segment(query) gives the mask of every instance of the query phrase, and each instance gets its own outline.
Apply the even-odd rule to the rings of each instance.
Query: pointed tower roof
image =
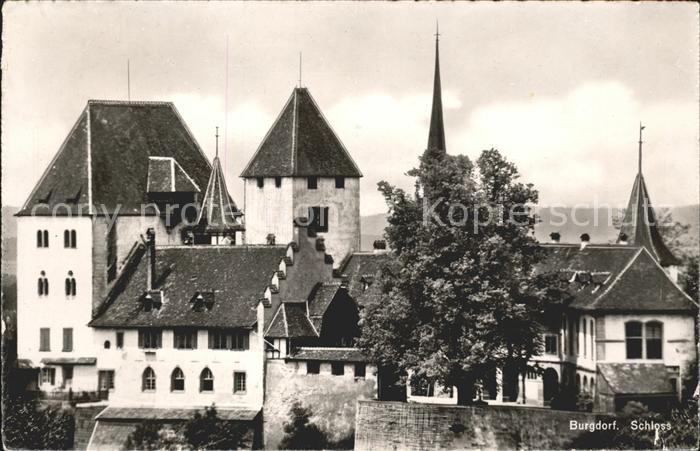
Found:
[[[433,98],[427,150],[438,150],[442,152],[446,152],[446,144],[444,127],[443,112],[441,94],[440,65],[439,67],[439,32],[436,32],[435,49],[435,68],[434,77]]]
[[[361,172],[338,137],[333,131],[309,92],[307,88],[295,88],[292,94],[250,161],[241,174],[242,178],[282,176],[326,176],[362,177]]]
[[[654,211],[642,172],[642,146],[641,133],[644,128],[640,125],[639,156],[638,174],[635,179],[622,226],[617,241],[621,243],[624,234],[629,244],[645,247],[662,266],[678,265],[679,261],[672,253],[665,244],[658,228]]]
[[[219,233],[242,229],[242,225],[236,220],[241,214],[228,192],[217,151],[217,156],[214,158],[211,173],[197,221],[197,226],[205,229],[206,232]]]

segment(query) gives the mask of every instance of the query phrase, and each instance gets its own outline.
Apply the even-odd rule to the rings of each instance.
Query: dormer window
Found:
[[[307,178],[307,188],[310,189],[317,189],[318,183],[318,178],[314,176],[311,176]]]
[[[142,309],[147,312],[155,309],[159,309],[162,305],[162,293],[159,291],[154,290],[150,291],[147,291],[141,299]]]
[[[197,291],[190,301],[193,310],[197,311],[212,310],[214,303],[214,291]]]

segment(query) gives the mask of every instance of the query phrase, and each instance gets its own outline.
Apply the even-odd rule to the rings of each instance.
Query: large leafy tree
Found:
[[[536,275],[534,267],[542,256],[532,234],[536,216],[529,207],[537,202],[538,195],[531,185],[518,182],[518,169],[494,149],[482,152],[475,164],[465,156],[453,156],[438,152],[427,152],[421,159],[420,166],[408,173],[416,178],[416,192],[412,195],[381,181],[379,187],[389,207],[388,227],[384,233],[397,259],[397,270],[386,272],[382,278],[384,296],[363,310],[362,335],[357,344],[379,364],[396,367],[401,371],[448,386],[457,386],[459,404],[468,404],[473,397],[474,382],[498,368],[507,368],[522,373],[532,355],[542,348],[541,321],[552,282],[546,275]]]

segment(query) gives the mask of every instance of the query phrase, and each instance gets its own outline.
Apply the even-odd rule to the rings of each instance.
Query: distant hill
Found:
[[[620,211],[609,211],[605,209],[580,208],[574,211],[571,207],[552,208],[548,207],[536,210],[541,222],[535,226],[535,236],[539,242],[548,242],[550,233],[555,232],[561,233],[561,242],[579,242],[581,233],[589,233],[592,243],[607,243],[615,241],[618,233],[612,222],[612,217]],[[383,230],[386,226],[386,214],[376,214],[361,217],[362,237],[362,250],[371,250],[374,240],[383,238]],[[691,226],[690,233],[696,236],[700,233],[700,205],[691,205],[672,208],[671,213],[674,220]]]

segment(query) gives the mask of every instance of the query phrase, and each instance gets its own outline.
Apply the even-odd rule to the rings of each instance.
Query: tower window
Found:
[[[142,391],[156,391],[156,376],[154,371],[149,365],[144,371],[142,375]]]
[[[316,231],[316,232],[327,233],[329,229],[328,224],[328,219],[329,207],[309,207],[309,227]]]
[[[310,189],[317,189],[318,182],[318,178],[314,176],[312,176],[307,178],[307,188]]]
[[[49,293],[49,284],[48,279],[44,276],[46,275],[45,271],[41,271],[40,273],[40,277],[38,278],[37,285],[38,295],[41,296],[47,296]]]
[[[212,373],[209,368],[204,368],[200,375],[200,392],[210,392],[214,391],[214,378]]]
[[[76,294],[76,281],[74,277],[73,278],[73,273],[72,271],[68,271],[68,276],[65,280],[65,292],[66,296],[75,296]]]
[[[49,235],[47,230],[38,230],[37,233],[37,247],[40,248],[48,248],[49,246]]]
[[[259,188],[263,188],[264,186],[264,178],[262,177],[257,177],[257,187]]]
[[[319,374],[320,370],[320,362],[316,361],[307,361],[306,366],[307,370],[307,374]]]
[[[282,177],[278,176],[276,176],[275,179],[275,186],[276,188],[280,188],[282,183]]]
[[[647,359],[662,359],[662,324],[659,322],[647,322],[645,326],[646,355]]]
[[[343,375],[344,373],[344,363],[342,362],[332,362],[331,365],[331,371],[333,375]]]
[[[338,189],[344,189],[345,187],[345,178],[343,177],[336,177],[335,180],[335,187]]]
[[[75,230],[65,230],[64,233],[64,248],[76,248],[77,246],[77,235]]]
[[[122,349],[124,345],[124,332],[117,332],[116,335],[116,348],[118,349]]]

